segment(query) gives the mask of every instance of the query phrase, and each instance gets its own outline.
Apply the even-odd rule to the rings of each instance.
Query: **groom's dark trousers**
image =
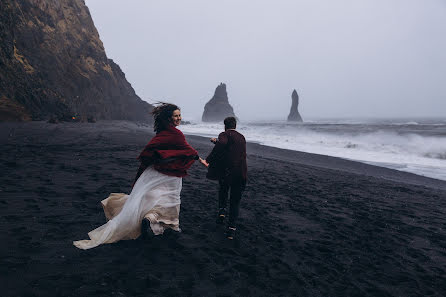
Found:
[[[226,212],[226,208],[228,203],[228,194],[230,194],[229,205],[229,226],[235,227],[236,223],[239,213],[239,207],[242,194],[245,188],[245,182],[241,180],[231,183],[229,183],[222,178],[219,182],[219,212]]]

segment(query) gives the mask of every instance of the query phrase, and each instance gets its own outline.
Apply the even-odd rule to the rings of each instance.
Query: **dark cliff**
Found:
[[[235,116],[232,106],[229,104],[228,97],[225,84],[221,83],[216,89],[213,97],[206,103],[202,117],[202,122],[216,122],[223,121],[227,117],[231,116]]]
[[[106,56],[104,48],[89,12],[83,0],[2,0],[0,4],[0,120],[42,120],[55,117],[65,119],[75,116],[79,118],[112,119],[121,120],[150,121],[151,105],[140,99],[126,79],[119,66]]]
[[[303,121],[301,115],[300,115],[298,110],[299,98],[296,90],[293,90],[292,95],[292,104],[289,115],[288,116],[288,121],[294,121],[301,122]]]

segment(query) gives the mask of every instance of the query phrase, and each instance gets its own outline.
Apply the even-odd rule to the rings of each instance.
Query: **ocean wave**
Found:
[[[348,148],[356,148],[359,146],[357,144],[351,143],[350,142],[343,147]]]
[[[394,125],[419,125],[419,124],[418,122],[410,121],[411,122],[399,123],[394,123]]]
[[[424,154],[425,157],[430,158],[442,160],[446,160],[446,152],[440,153],[433,153],[429,152]]]
[[[281,148],[320,154],[350,159],[365,162],[379,163],[383,166],[446,180],[446,137],[441,133],[437,135],[427,128],[416,130],[408,126],[406,127],[380,124],[366,125],[318,124],[290,125],[285,122],[279,123],[246,124],[241,123],[238,128],[248,141]],[[207,137],[218,135],[223,129],[221,124],[196,123],[182,127],[183,132]]]

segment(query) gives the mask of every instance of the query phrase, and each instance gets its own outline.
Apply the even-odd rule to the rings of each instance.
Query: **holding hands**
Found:
[[[199,158],[199,161],[202,165],[206,167],[206,168],[209,167],[209,163],[204,159],[203,160],[200,156]],[[215,144],[219,141],[218,140],[217,138],[211,138],[210,141]]]
[[[208,167],[209,167],[209,163],[205,160],[200,157],[199,160],[199,161],[203,166]]]

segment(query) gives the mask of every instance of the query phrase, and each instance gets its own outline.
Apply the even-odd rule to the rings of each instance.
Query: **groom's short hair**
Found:
[[[237,122],[235,117],[226,117],[224,120],[225,129],[234,129],[236,128],[236,124]]]

